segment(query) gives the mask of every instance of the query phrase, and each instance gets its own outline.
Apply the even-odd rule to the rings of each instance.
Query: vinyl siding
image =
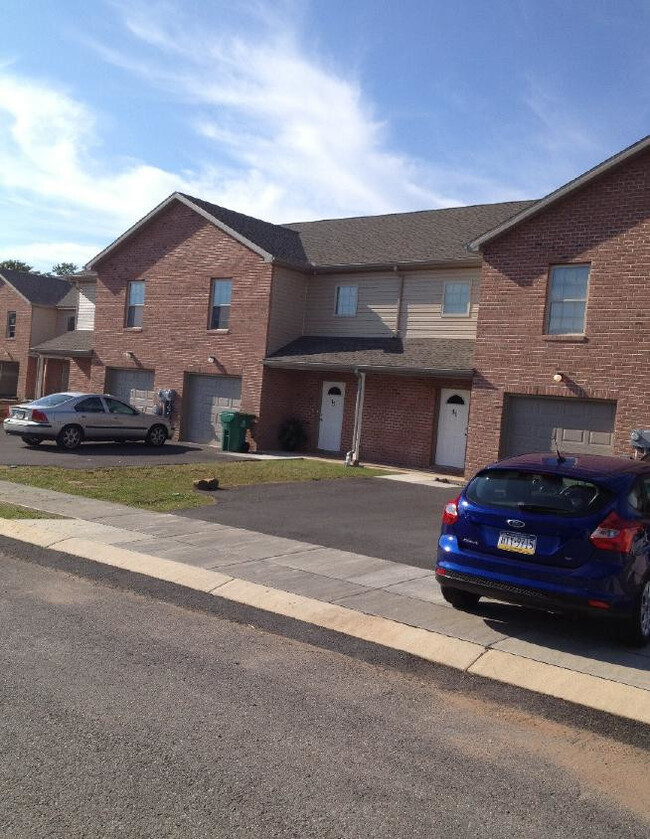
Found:
[[[58,335],[68,331],[67,326],[69,317],[74,316],[76,317],[76,309],[61,309],[57,310],[56,323],[56,334]]]
[[[32,311],[32,318],[30,346],[36,346],[58,335],[57,328],[57,313],[55,309],[47,307],[33,306]]]
[[[308,287],[304,334],[313,336],[368,337],[388,336],[394,333],[396,329],[397,306],[400,281],[394,273],[317,276],[310,278]],[[341,317],[334,314],[335,308],[336,288],[340,285],[356,285],[358,289],[357,312],[356,317]]]
[[[96,285],[92,283],[79,284],[79,294],[76,329],[81,330],[93,330],[95,318],[95,303]]]
[[[469,268],[407,273],[404,276],[404,285],[400,329],[403,338],[475,338],[479,298],[479,269]],[[462,281],[472,281],[470,312],[469,316],[442,316],[442,305],[445,282]]]
[[[302,335],[305,310],[305,302],[307,283],[306,274],[275,266],[273,275],[267,344],[269,354],[289,343]]]

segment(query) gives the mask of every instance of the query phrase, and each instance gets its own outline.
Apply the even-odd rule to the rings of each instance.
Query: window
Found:
[[[130,406],[118,400],[107,397],[103,397],[108,408],[109,413],[114,414],[119,414],[132,416],[137,415],[138,412]]]
[[[229,321],[232,291],[232,281],[223,279],[212,279],[212,285],[211,302],[210,329],[228,329]]]
[[[76,316],[72,315],[67,317],[67,331],[74,331],[75,329],[75,317]]]
[[[144,281],[134,281],[129,283],[128,288],[126,327],[132,328],[135,327],[141,327],[143,322],[143,311],[145,299],[145,285]]]
[[[16,322],[16,311],[9,311],[7,314],[6,337],[9,338],[15,338]]]
[[[357,310],[357,286],[353,285],[349,286],[337,286],[336,293],[336,300],[335,313],[337,316],[352,317],[356,316]]]
[[[104,413],[104,408],[101,399],[98,397],[89,397],[82,400],[75,405],[75,411],[81,413]]]
[[[522,506],[528,511],[538,507],[543,511],[565,516],[582,515],[600,510],[606,503],[611,502],[613,496],[610,490],[585,479],[570,477],[555,473],[538,473],[500,469],[486,469],[479,473],[470,483],[466,489],[466,496],[473,503],[483,506],[507,509],[522,510]]]
[[[56,394],[51,394],[47,396],[39,398],[31,403],[31,407],[44,408],[55,407],[69,401],[75,397],[65,393],[58,393]]]
[[[547,334],[583,334],[585,330],[585,316],[589,274],[589,265],[567,265],[551,267],[548,296]]]
[[[466,281],[460,282],[447,282],[444,286],[442,314],[448,316],[468,316],[470,313],[471,289],[471,282]]]

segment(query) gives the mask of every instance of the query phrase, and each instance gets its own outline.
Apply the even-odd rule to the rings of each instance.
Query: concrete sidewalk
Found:
[[[59,520],[0,520],[0,534],[192,587],[419,655],[423,658],[620,715],[650,723],[650,650],[627,650],[610,639],[607,626],[586,625],[570,619],[486,600],[474,615],[454,610],[442,599],[433,571],[247,530],[173,515],[139,511],[134,508],[0,481],[0,500],[67,517]]]

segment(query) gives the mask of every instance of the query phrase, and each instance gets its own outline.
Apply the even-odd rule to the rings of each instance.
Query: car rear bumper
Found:
[[[37,423],[30,420],[21,420],[8,418],[3,421],[3,429],[8,435],[41,437],[45,439],[54,437],[54,431],[50,423]]]
[[[634,580],[624,584],[625,570],[622,566],[595,560],[577,568],[557,568],[509,558],[488,557],[459,549],[455,538],[445,534],[440,540],[436,565],[436,578],[441,585],[457,588],[508,602],[555,611],[578,611],[614,617],[626,615],[633,606],[636,589]]]

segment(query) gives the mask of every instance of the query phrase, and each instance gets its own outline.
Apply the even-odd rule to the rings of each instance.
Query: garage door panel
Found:
[[[127,402],[145,413],[152,413],[155,405],[154,371],[118,369],[112,369],[107,372],[106,385],[106,391],[117,398]]]
[[[220,444],[222,440],[222,429],[220,419],[221,412],[225,410],[239,410],[241,406],[241,379],[236,377],[214,376],[191,374],[188,378],[188,389],[186,405],[185,439],[191,442],[210,444]]]
[[[611,454],[613,450],[615,411],[615,403],[567,398],[549,398],[516,396],[508,396],[505,408],[503,452],[505,457],[535,451],[552,451],[556,444],[568,452],[600,454]]]

